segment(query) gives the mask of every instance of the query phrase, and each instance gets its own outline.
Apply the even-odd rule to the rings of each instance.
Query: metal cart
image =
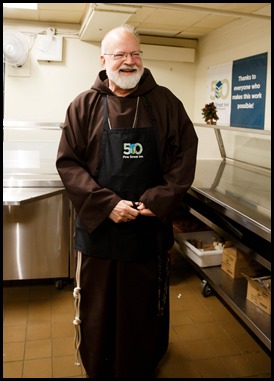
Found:
[[[271,206],[270,131],[253,130],[234,127],[199,124],[195,124],[196,127],[211,129],[210,133],[214,132],[220,151],[220,158],[212,160],[198,160],[195,181],[184,199],[184,203],[190,212],[213,229],[221,236],[233,241],[235,245],[265,267],[266,271],[271,271]],[[221,299],[251,331],[267,350],[271,350],[271,316],[261,310],[246,299],[247,282],[245,278],[233,279],[218,266],[201,268],[189,259],[189,261],[202,278],[201,291],[204,296],[209,296],[213,289]],[[226,144],[232,140],[239,145],[240,155],[231,155],[226,150],[230,151],[230,145]]]

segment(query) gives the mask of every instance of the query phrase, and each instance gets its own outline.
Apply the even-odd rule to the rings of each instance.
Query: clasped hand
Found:
[[[156,215],[141,202],[134,202],[125,200],[121,200],[113,209],[109,216],[110,219],[116,223],[129,222],[135,220],[138,215],[149,216],[154,216]]]

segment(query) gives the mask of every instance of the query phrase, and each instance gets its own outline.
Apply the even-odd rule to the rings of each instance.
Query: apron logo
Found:
[[[124,148],[123,153],[123,158],[143,158],[142,151],[143,153],[143,146],[139,143],[124,143],[123,148]]]

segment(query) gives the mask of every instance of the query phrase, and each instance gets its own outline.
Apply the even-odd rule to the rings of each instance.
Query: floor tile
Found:
[[[59,338],[53,339],[52,344],[53,352],[53,356],[61,356],[74,355],[74,338],[72,337],[68,337],[64,338]]]
[[[48,299],[32,299],[29,301],[28,322],[36,323],[47,322],[51,322],[51,304],[50,299],[46,298]]]
[[[219,322],[213,321],[214,322],[209,321],[211,322],[202,322],[196,323],[196,325],[201,332],[202,332],[204,337],[208,339],[211,338],[215,338],[220,337],[218,338],[222,338],[227,335],[226,334],[222,326]]]
[[[235,355],[239,355],[242,353],[241,352],[237,344],[230,337],[226,336],[222,336],[222,337],[209,338],[208,341],[212,347],[213,348],[214,348],[215,355],[220,357],[223,356]]]
[[[24,359],[25,343],[26,342],[14,342],[12,343],[4,343],[3,348],[3,361],[6,362],[22,360]]]
[[[209,359],[204,359],[194,360],[192,363],[193,367],[197,367],[198,370],[199,368],[200,378],[229,378],[230,376],[229,372],[228,371],[224,366],[223,361],[223,359],[217,358],[207,358]]]
[[[201,293],[201,280],[189,264],[185,262],[180,254],[173,252],[170,287],[170,322],[169,347],[167,352],[159,364],[155,378],[271,378],[271,357],[245,327],[226,307],[213,292],[210,296],[206,297]],[[74,317],[73,282],[69,282],[61,289],[56,288],[54,282],[43,282],[18,285],[8,285],[3,288],[3,372],[4,378],[86,378],[85,371],[82,366],[75,366],[74,340],[75,328],[72,321]]]
[[[75,327],[72,321],[74,319],[70,318],[72,319],[68,319],[68,321],[64,322],[52,322],[52,338],[70,337],[74,337],[75,331]]]
[[[201,307],[197,309],[196,308],[189,311],[188,310],[188,315],[191,317],[192,321],[196,323],[207,322],[215,322],[214,316],[213,316],[211,312],[206,309],[202,307]]]
[[[75,356],[62,356],[60,357],[53,357],[53,378],[60,378],[75,377],[77,376],[82,377],[83,373],[83,370],[81,366],[76,366],[75,364],[75,360],[76,362]]]
[[[22,378],[22,373],[24,361],[11,361],[9,362],[4,362],[3,365],[3,378],[12,378],[16,379],[18,378]]]
[[[252,369],[251,364],[249,360],[247,355],[237,355],[233,356],[227,356],[224,365],[228,372],[229,372],[230,378],[238,378],[251,377],[256,375],[256,373],[254,373],[254,369]]]
[[[26,340],[29,341],[47,339],[51,339],[52,335],[51,323],[49,322],[34,323],[30,322],[28,325],[27,330]]]
[[[52,346],[51,339],[46,339],[44,340],[40,340],[28,341],[26,342],[25,359],[29,360],[32,359],[47,358],[52,356]]]
[[[53,378],[52,373],[52,359],[50,358],[37,358],[39,359],[25,360],[24,362],[23,377],[21,378]]]
[[[186,358],[190,360],[194,360],[207,359],[215,357],[218,357],[215,350],[212,346],[209,340],[203,339],[204,340],[199,340],[183,341],[181,345],[184,349],[184,353]]]
[[[26,337],[26,325],[10,325],[6,325],[3,331],[3,341],[4,343],[13,342],[17,342],[24,341]]]
[[[205,337],[204,333],[200,330],[199,329],[196,324],[187,324],[183,325],[177,325],[174,327],[175,331],[179,338],[182,342],[191,341],[203,340],[206,338]]]
[[[13,326],[18,325],[22,325],[26,324],[28,316],[28,302],[20,299],[11,299],[5,304],[5,308],[3,312],[3,322],[4,326],[7,325],[11,325]]]
[[[239,347],[242,353],[251,353],[264,352],[262,348],[259,344],[257,340],[252,336],[249,333],[245,332],[245,333],[235,336],[234,335],[230,335],[231,337],[236,343]]]

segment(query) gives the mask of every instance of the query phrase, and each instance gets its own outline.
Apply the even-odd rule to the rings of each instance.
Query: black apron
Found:
[[[103,133],[98,167],[95,179],[100,186],[110,189],[123,199],[136,202],[147,189],[164,183],[160,164],[156,130],[155,121],[149,99],[145,97],[146,106],[149,110],[152,122],[152,127],[132,128],[110,128],[108,121],[107,97],[104,96],[104,105]],[[77,217],[75,228],[75,248],[85,254],[104,258],[135,261],[144,261],[157,257],[160,252],[165,252],[172,244],[173,237],[172,226],[161,223],[157,217],[138,216],[134,221],[123,223],[115,223],[107,217],[92,233],[88,233]]]

